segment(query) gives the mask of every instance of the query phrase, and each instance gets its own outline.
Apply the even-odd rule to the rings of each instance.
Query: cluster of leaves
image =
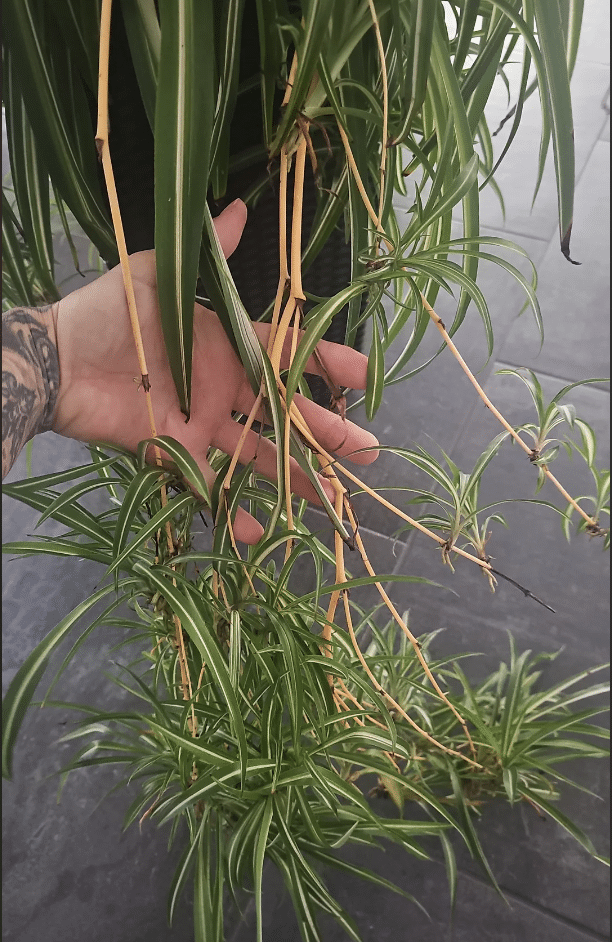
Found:
[[[23,305],[40,306],[56,301],[61,297],[62,283],[55,275],[56,257],[66,245],[73,260],[75,271],[84,276],[92,272],[103,272],[102,262],[96,249],[88,239],[87,268],[82,265],[73,235],[79,229],[70,211],[56,194],[50,196],[48,192],[49,181],[46,177],[47,190],[45,203],[39,194],[29,192],[26,199],[37,197],[25,222],[21,219],[10,174],[6,176],[2,189],[3,250],[2,283],[2,309],[6,310]],[[37,208],[41,211],[41,218],[36,220],[46,253],[43,261],[37,248],[42,240],[32,236],[33,216]],[[25,203],[22,197],[21,206]]]
[[[390,625],[378,629],[375,612],[362,613],[352,601],[367,664],[381,685],[452,755],[441,751],[414,731],[367,681],[346,632],[336,624],[330,658],[321,653],[317,628],[326,621],[320,602],[335,589],[321,579],[329,551],[298,522],[294,549],[285,563],[276,552],[291,536],[281,525],[273,538],[254,548],[243,562],[227,551],[228,524],[218,524],[209,551],[194,549],[190,525],[201,504],[180,482],[195,473],[188,455],[175,443],[176,468],[162,472],[174,495],[165,509],[159,499],[159,470],[129,455],[92,446],[92,464],[7,485],[6,492],[67,527],[64,535],[5,544],[4,551],[14,556],[40,553],[88,558],[106,565],[107,583],[69,614],[30,654],[14,678],[3,704],[3,771],[9,776],[18,729],[51,658],[86,619],[52,678],[42,702],[53,706],[52,689],[92,632],[105,624],[119,626],[143,653],[114,679],[131,697],[121,711],[70,705],[82,715],[64,740],[81,746],[62,771],[113,763],[126,770],[123,783],[138,788],[124,824],[148,818],[171,826],[170,842],[178,835],[186,844],[169,893],[170,920],[189,878],[194,880],[196,938],[223,940],[224,889],[240,902],[242,888],[253,890],[260,934],[262,878],[265,859],[277,866],[292,896],[304,939],[317,940],[319,913],[334,915],[351,939],[360,939],[355,924],[328,892],[320,865],[330,865],[390,888],[387,880],[335,853],[347,843],[367,846],[391,840],[422,860],[429,856],[420,839],[433,836],[442,842],[453,900],[457,870],[451,838],[455,832],[497,885],[477,837],[472,815],[487,801],[502,795],[512,803],[527,801],[551,816],[592,854],[598,856],[588,838],[555,805],[557,783],[572,784],[556,767],[569,759],[603,757],[608,752],[594,742],[607,734],[591,720],[604,708],[596,706],[573,712],[574,705],[605,693],[606,683],[582,687],[589,670],[544,690],[535,689],[545,655],[515,654],[477,687],[470,684],[457,657],[432,658],[427,651],[434,635],[421,638],[421,649],[473,731],[474,753],[456,716],[431,687],[411,645]],[[402,813],[397,819],[378,814],[356,781],[376,775],[375,792],[390,795]],[[314,591],[297,596],[290,587],[306,556],[311,557],[317,577]],[[180,617],[192,686],[185,700],[174,616]],[[171,517],[181,540],[171,560],[156,534]],[[232,507],[237,493],[257,504],[262,494],[251,472],[228,495]],[[101,487],[108,493],[112,507],[96,515],[80,502],[84,496]],[[344,698],[341,713],[333,696],[330,677]],[[366,577],[348,580],[348,589],[373,581]],[[87,617],[103,599],[108,604],[95,618]]]

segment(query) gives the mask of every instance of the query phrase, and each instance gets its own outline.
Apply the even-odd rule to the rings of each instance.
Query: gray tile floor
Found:
[[[519,137],[498,177],[509,207],[505,224],[494,197],[483,193],[483,222],[489,234],[502,233],[525,247],[536,264],[547,337],[541,352],[528,313],[517,317],[522,301],[514,285],[491,269],[483,270],[482,283],[490,304],[496,332],[495,352],[488,364],[477,314],[470,315],[457,342],[491,397],[512,422],[529,420],[529,403],[522,385],[494,372],[504,365],[528,365],[540,374],[545,390],[554,392],[570,380],[608,375],[609,54],[607,44],[609,5],[605,0],[588,0],[574,81],[578,186],[572,251],[583,267],[569,266],[559,254],[552,169],[549,165],[533,213],[530,207],[538,138],[538,104],[530,101]],[[14,942],[63,942],[85,936],[92,942],[190,942],[190,906],[182,906],[172,932],[165,925],[165,897],[174,857],[167,854],[164,835],[150,826],[121,833],[121,821],[128,799],[115,796],[99,804],[116,779],[112,773],[86,772],[68,781],[63,803],[56,804],[57,780],[48,774],[61,766],[62,752],[53,744],[65,727],[66,714],[49,710],[29,715],[18,751],[14,782],[3,784],[4,939]],[[565,650],[545,671],[548,682],[608,658],[608,558],[597,543],[580,536],[567,545],[554,515],[516,503],[507,513],[511,529],[497,528],[490,547],[498,565],[554,605],[555,617],[503,583],[493,596],[481,576],[459,565],[455,577],[442,567],[430,545],[417,535],[395,539],[396,519],[358,499],[360,519],[375,567],[385,573],[431,574],[458,594],[394,583],[393,596],[400,608],[409,608],[413,631],[445,628],[436,641],[436,652],[482,650],[474,677],[494,666],[507,649],[506,629],[512,630],[520,649]],[[478,830],[509,905],[497,898],[467,855],[461,855],[457,910],[451,926],[443,868],[436,856],[427,865],[390,850],[370,862],[412,892],[429,910],[431,921],[401,897],[330,875],[330,885],[357,920],[365,941],[430,942],[578,942],[609,937],[607,873],[550,821],[541,821],[527,809],[513,810],[499,806],[486,812]],[[449,354],[445,352],[434,365],[406,384],[388,389],[373,427],[383,442],[399,445],[438,443],[466,470],[498,428]],[[3,568],[3,687],[32,646],[97,583],[101,572],[91,564],[33,558],[7,563]],[[606,854],[608,781],[604,763],[583,764],[572,772],[598,797],[569,793],[561,803]],[[78,701],[120,703],[118,691],[98,675],[119,635],[111,633],[90,642],[76,670],[65,678],[61,696]],[[533,495],[533,470],[516,449],[506,445],[483,482],[483,497]],[[609,465],[609,393],[604,385],[577,389],[569,399],[598,432],[601,465]],[[287,899],[271,871],[266,876],[266,942],[298,942],[298,931]],[[83,447],[48,433],[34,442],[34,474],[78,462]],[[36,515],[3,497],[4,539],[17,539],[32,531]],[[397,458],[381,457],[376,474],[378,484],[418,480]],[[559,476],[573,494],[588,487],[578,463],[559,459]],[[245,923],[235,927],[233,942],[252,942],[254,930],[248,910]],[[505,113],[502,89],[492,104],[492,121]],[[344,942],[336,927],[325,924],[324,942]],[[13,480],[24,475],[23,455],[11,474]],[[437,349],[433,335],[425,352]]]

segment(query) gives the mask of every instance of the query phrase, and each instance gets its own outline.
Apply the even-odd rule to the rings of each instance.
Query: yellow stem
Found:
[[[375,582],[376,588],[392,616],[410,642],[423,669],[430,682],[440,697],[452,711],[463,728],[473,754],[475,754],[475,748],[465,721],[440,687],[436,679],[432,673],[423,655],[417,639],[407,626],[388,596],[380,582]],[[371,577],[375,578],[376,574],[369,560],[361,537],[358,528],[357,522],[351,509],[349,501],[345,497],[345,505],[348,518],[353,528],[355,541],[365,567]]]
[[[493,404],[480,385],[458,350],[456,346],[446,330],[445,325],[423,295],[421,295],[423,303],[430,317],[434,322],[444,340],[484,403],[507,431],[528,455],[532,455],[532,450]],[[587,514],[565,489],[558,480],[549,470],[546,465],[539,465],[545,475],[557,488],[566,500],[578,511],[585,521],[594,526],[597,522]]]
[[[291,425],[290,416],[286,414],[285,418],[284,433],[284,480],[286,504],[287,528],[290,531],[294,529],[294,524],[292,502],[290,467],[290,443]],[[299,311],[296,307],[294,321],[289,362],[290,367],[293,362],[299,339]],[[287,541],[285,552],[285,563],[288,559],[293,549],[293,539]]]
[[[295,159],[294,192],[292,215],[291,252],[291,292],[296,300],[306,300],[303,292],[301,274],[301,237],[304,181],[305,173],[305,162],[307,150],[305,135],[301,134]]]
[[[430,317],[434,322],[454,356],[483,401],[504,427],[529,455],[532,451],[489,399],[448,334],[442,321],[421,292],[421,299]],[[338,126],[349,164],[354,175],[357,186],[370,217],[378,232],[382,234],[387,247],[392,251],[392,245],[385,236],[384,231],[367,195],[352,153],[348,139],[340,124]],[[549,470],[545,465],[540,465],[547,478],[559,491],[566,500],[576,509],[583,519],[593,527],[597,526],[597,522],[586,513]]]
[[[422,736],[438,748],[447,753],[457,757],[477,768],[483,768],[480,764],[457,751],[440,743],[425,730],[420,727],[382,686],[375,677],[366,661],[357,641],[354,631],[347,592],[343,590],[343,595],[346,620],[352,644],[356,654],[365,672],[373,685],[410,725]]]
[[[98,86],[98,107],[96,137],[96,145],[102,164],[117,244],[128,308],[145,396],[152,438],[157,436],[148,371],[140,327],[127,249],[108,142],[108,87],[110,36],[112,0],[102,0],[100,28]],[[175,626],[181,676],[181,683],[184,699],[190,700],[192,691],[180,619],[174,614],[173,619]],[[173,556],[174,548],[170,522],[166,522],[165,530],[169,553]],[[160,485],[162,506],[167,505],[167,494],[165,485]],[[194,736],[197,732],[197,724],[192,706],[191,728]],[[161,465],[161,452],[156,445],[154,451],[157,465]]]
[[[379,55],[383,96],[383,123],[381,152],[380,175],[380,188],[378,217],[381,221],[383,211],[384,201],[386,166],[388,131],[388,80],[385,54],[377,16],[373,0],[368,0],[376,36]]]

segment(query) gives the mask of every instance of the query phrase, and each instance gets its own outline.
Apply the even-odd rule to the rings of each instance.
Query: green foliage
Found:
[[[552,817],[591,853],[597,855],[588,838],[555,807],[559,785],[574,785],[558,768],[570,759],[603,758],[605,730],[592,721],[604,708],[587,704],[609,689],[604,682],[584,687],[584,681],[603,667],[583,672],[547,689],[539,681],[548,655],[517,654],[511,641],[510,660],[474,687],[460,665],[470,654],[434,659],[428,652],[435,635],[420,638],[421,652],[472,729],[474,752],[454,712],[436,696],[407,637],[350,602],[367,665],[381,686],[453,756],[424,740],[370,685],[341,625],[334,628],[332,657],[323,657],[314,627],[326,623],[323,601],[335,587],[320,583],[327,550],[297,522],[296,548],[278,573],[274,553],[289,536],[281,519],[275,538],[252,548],[246,560],[194,548],[189,525],[198,499],[186,491],[174,525],[183,535],[173,558],[155,537],[161,509],[159,491],[150,485],[159,468],[143,468],[128,454],[114,455],[92,446],[93,464],[8,485],[5,491],[68,527],[61,537],[4,544],[6,554],[74,554],[122,571],[118,596],[108,584],[76,608],[29,656],[9,688],[4,705],[3,768],[9,776],[19,727],[51,658],[99,599],[111,595],[112,603],[79,633],[42,699],[52,707],[51,690],[90,632],[107,624],[122,624],[144,653],[113,676],[133,701],[119,711],[73,706],[82,715],[62,739],[79,747],[62,769],[63,776],[85,767],[115,763],[125,769],[123,783],[137,789],[125,820],[126,827],[145,816],[180,833],[186,846],[169,893],[170,920],[188,880],[195,880],[195,927],[201,938],[223,940],[224,887],[237,900],[242,888],[254,892],[260,926],[262,868],[266,859],[277,865],[295,902],[304,938],[317,938],[317,913],[332,913],[351,938],[359,939],[356,927],[326,889],[319,865],[337,866],[384,887],[390,884],[369,869],[349,864],[335,853],[346,843],[369,846],[390,841],[423,860],[429,857],[421,838],[436,837],[442,842],[452,895],[456,878],[452,834],[463,840],[495,885],[472,819],[489,800],[527,801]],[[111,509],[93,517],[78,502],[91,484],[104,487],[117,498]],[[312,557],[319,575],[317,592],[300,596],[290,589],[306,555]],[[175,615],[180,616],[192,689],[184,700],[175,630]],[[398,807],[398,818],[378,815],[368,797],[387,794]],[[342,681],[343,711],[332,698],[328,675]],[[178,470],[165,472],[168,487],[183,490]],[[251,474],[248,495],[256,503],[261,492]],[[132,611],[129,617],[115,612],[123,601]],[[348,589],[372,580],[348,578]],[[127,496],[141,493],[141,504]],[[215,588],[220,574],[223,596]]]

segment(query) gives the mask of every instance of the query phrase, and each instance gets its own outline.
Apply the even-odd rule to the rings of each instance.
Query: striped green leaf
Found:
[[[210,168],[210,151],[215,99],[214,6],[212,0],[160,0],[161,40],[158,85],[155,110],[155,234],[157,280],[160,311],[168,358],[182,411],[189,416],[190,406],[194,307],[200,248]]]
[[[115,590],[113,586],[106,586],[96,592],[70,612],[43,640],[26,659],[15,675],[3,700],[2,710],[3,722],[2,755],[2,773],[4,778],[11,778],[12,770],[14,746],[27,709],[30,703],[50,657],[63,641],[81,617],[86,614],[102,599]],[[131,578],[122,580],[119,585],[120,589],[134,589],[140,580]],[[117,606],[127,599],[131,593],[125,592],[115,601]]]
[[[575,174],[574,136],[570,88],[566,57],[566,49],[559,3],[542,0],[533,0],[538,36],[546,72],[551,115],[553,144],[557,182],[559,226],[562,253],[571,263],[570,245],[573,217]]]

